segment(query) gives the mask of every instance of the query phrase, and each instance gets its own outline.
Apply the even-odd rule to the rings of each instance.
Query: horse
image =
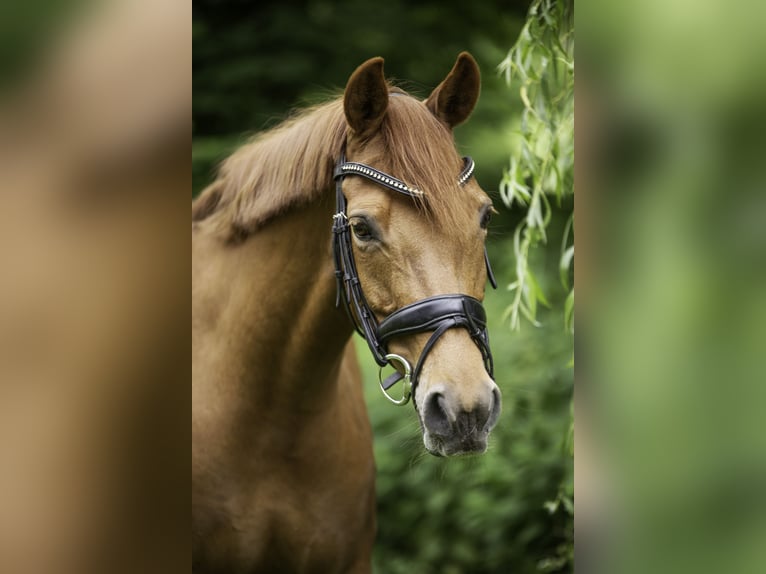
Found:
[[[448,76],[422,101],[386,81],[382,58],[369,59],[352,73],[341,97],[306,110],[246,143],[223,162],[216,178],[192,204],[192,499],[193,571],[198,572],[276,572],[369,573],[375,531],[375,470],[371,433],[352,336],[356,328],[364,336],[377,362],[397,369],[382,385],[385,391],[400,382],[402,404],[412,395],[426,450],[439,457],[483,452],[501,410],[500,392],[494,383],[482,299],[490,271],[484,245],[493,204],[472,176],[474,162],[457,154],[452,128],[468,119],[479,97],[480,71],[472,55],[461,52]]]

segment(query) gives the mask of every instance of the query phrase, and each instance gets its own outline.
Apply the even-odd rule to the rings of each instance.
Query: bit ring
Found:
[[[411,394],[411,367],[408,361],[399,355],[395,354],[388,354],[384,357],[389,364],[393,362],[399,363],[404,371],[404,375],[399,379],[403,381],[403,388],[402,397],[398,399],[390,395],[384,386],[383,373],[383,367],[379,367],[379,381],[381,390],[388,400],[395,404],[400,406],[404,405],[409,401]]]

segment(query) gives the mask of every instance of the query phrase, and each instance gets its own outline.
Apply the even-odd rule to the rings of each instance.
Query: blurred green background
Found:
[[[589,435],[593,469],[578,465],[578,498],[580,505],[578,543],[596,552],[606,573],[753,573],[766,571],[763,546],[766,539],[766,432],[763,425],[766,406],[766,171],[763,166],[766,117],[766,76],[763,71],[765,5],[746,0],[691,3],[656,1],[619,3],[602,0],[584,5],[578,14],[582,71],[578,78],[578,125],[588,126],[578,144],[581,195],[590,226],[579,238],[589,261],[587,281],[578,283],[582,312],[587,316],[587,388],[578,393],[578,437]]]
[[[476,160],[478,181],[492,195],[499,213],[491,223],[489,251],[501,288],[488,292],[486,301],[497,381],[503,393],[503,415],[492,436],[488,453],[478,458],[440,460],[424,453],[416,415],[410,408],[398,409],[384,399],[377,386],[377,371],[363,341],[358,340],[368,406],[374,430],[377,467],[378,531],[373,566],[377,574],[435,574],[529,572],[564,572],[573,570],[572,458],[568,445],[573,378],[573,340],[563,323],[561,309],[567,293],[557,280],[562,227],[572,210],[571,202],[555,206],[548,247],[534,250],[531,263],[554,311],[538,310],[539,329],[525,322],[519,331],[511,331],[503,315],[511,299],[505,287],[513,281],[512,232],[525,213],[505,208],[496,191],[516,142],[523,107],[517,89],[511,89],[495,70],[516,40],[526,18],[529,2],[404,2],[341,1],[259,2],[195,0],[193,6],[193,193],[197,193],[214,177],[215,165],[252,134],[280,123],[292,110],[339,94],[353,69],[371,56],[384,56],[387,75],[415,95],[424,97],[444,78],[462,49],[471,52],[483,70],[482,94],[472,119],[455,131],[459,149]]]

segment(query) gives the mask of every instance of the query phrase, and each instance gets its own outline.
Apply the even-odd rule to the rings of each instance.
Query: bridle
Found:
[[[350,227],[347,214],[347,203],[342,188],[343,178],[354,175],[366,178],[388,189],[412,198],[424,199],[424,192],[410,187],[401,180],[365,164],[347,161],[343,150],[334,170],[336,186],[336,211],[333,217],[333,251],[337,286],[336,307],[340,305],[342,295],[345,308],[356,329],[366,341],[380,370],[379,375],[381,390],[390,401],[398,405],[404,405],[414,393],[424,362],[440,337],[451,328],[465,328],[481,352],[488,374],[493,377],[493,360],[489,344],[486,314],[481,302],[473,297],[463,294],[446,294],[429,297],[400,308],[378,323],[364,296],[354,259]],[[403,356],[387,352],[388,342],[397,337],[423,332],[432,332],[414,368]],[[457,183],[462,187],[474,174],[474,161],[465,156],[463,169]],[[390,395],[387,390],[403,379],[403,395],[398,399]],[[493,288],[497,287],[485,247],[484,255],[488,278]],[[382,376],[383,368],[389,364],[401,367],[384,380]]]

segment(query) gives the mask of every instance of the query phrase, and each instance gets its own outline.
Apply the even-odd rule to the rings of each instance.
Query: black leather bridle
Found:
[[[460,327],[466,329],[481,352],[488,374],[493,377],[493,362],[487,329],[486,313],[480,301],[466,294],[448,294],[429,297],[400,308],[378,323],[364,296],[354,260],[350,226],[346,212],[347,204],[342,188],[344,177],[353,175],[361,176],[393,191],[413,198],[424,199],[424,192],[410,187],[400,180],[365,164],[346,161],[343,151],[333,172],[336,185],[336,212],[333,217],[333,250],[337,285],[336,306],[340,305],[342,295],[346,310],[359,333],[364,337],[376,362],[381,367],[380,384],[384,395],[395,404],[405,405],[414,392],[425,360],[437,341],[448,329]],[[422,332],[432,332],[413,370],[406,358],[387,352],[388,342],[397,337]],[[473,176],[474,162],[470,157],[465,157],[463,169],[458,179],[459,185],[463,185]],[[402,399],[397,399],[388,394],[388,389],[401,380],[404,385]],[[403,372],[397,371],[386,379],[382,379],[382,367],[397,362]],[[488,278],[493,288],[497,287],[485,247],[484,255]]]

